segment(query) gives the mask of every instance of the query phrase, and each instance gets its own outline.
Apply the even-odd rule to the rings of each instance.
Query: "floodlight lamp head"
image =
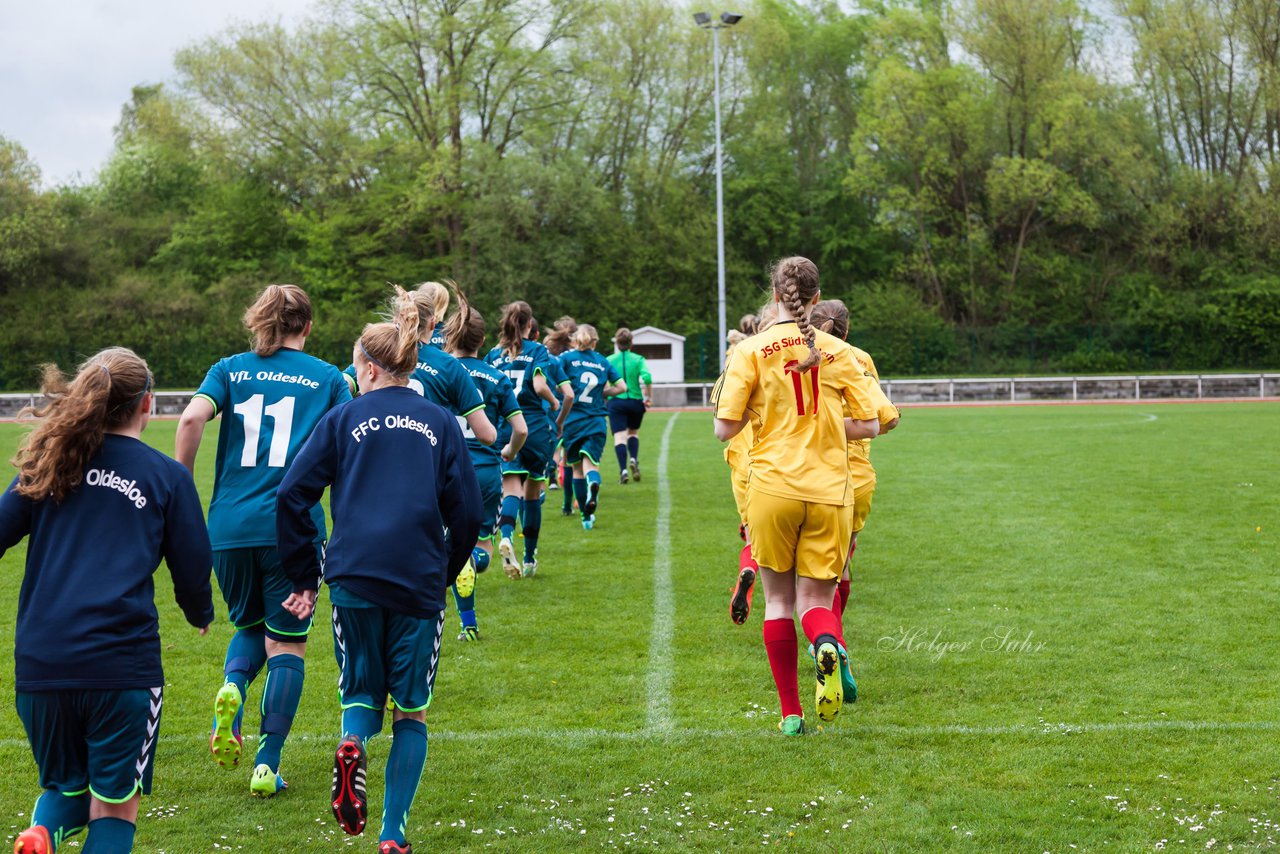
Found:
[[[721,20],[725,26],[733,26],[741,20],[743,16],[742,14],[730,12],[725,12],[720,15]]]
[[[696,12],[693,16],[697,25],[701,27],[707,27],[711,21],[711,15],[706,12]]]

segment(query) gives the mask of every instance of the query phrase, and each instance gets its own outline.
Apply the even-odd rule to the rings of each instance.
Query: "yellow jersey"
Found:
[[[815,342],[822,355],[817,366],[801,374],[787,369],[808,357],[809,350],[794,321],[781,322],[739,344],[715,391],[717,418],[736,422],[747,416],[755,437],[750,449],[750,490],[813,503],[849,506],[854,503],[854,488],[850,476],[844,417],[865,420],[877,418],[876,382],[857,364],[852,346],[826,333],[815,330]]]
[[[895,405],[890,402],[880,387],[878,373],[872,357],[867,353],[854,345],[853,350],[855,358],[865,375],[875,380],[876,416],[882,425],[898,417],[900,413]],[[851,465],[860,464],[870,466],[870,453],[871,439],[860,439],[849,442],[849,460]]]

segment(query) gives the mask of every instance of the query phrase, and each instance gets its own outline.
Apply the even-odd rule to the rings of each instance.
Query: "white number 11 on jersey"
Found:
[[[245,440],[241,458],[241,467],[255,467],[257,463],[257,451],[263,415],[270,416],[274,422],[267,463],[268,467],[283,467],[286,463],[294,411],[295,399],[289,395],[264,408],[264,394],[255,394],[245,401],[234,406],[232,412],[242,417],[244,422]]]

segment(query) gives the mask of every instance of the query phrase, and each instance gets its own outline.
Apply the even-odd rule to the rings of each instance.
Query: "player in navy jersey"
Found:
[[[210,749],[219,766],[230,769],[238,765],[241,749],[241,722],[247,689],[266,664],[267,677],[261,700],[261,734],[250,783],[251,794],[270,798],[287,785],[279,773],[281,753],[300,700],[305,673],[305,647],[311,621],[299,621],[279,605],[292,589],[280,566],[275,533],[275,492],[288,466],[325,412],[351,399],[346,381],[334,366],[302,352],[312,328],[312,307],[306,292],[294,285],[269,285],[246,312],[243,322],[253,334],[253,350],[225,358],[212,366],[180,419],[176,439],[176,458],[192,472],[206,423],[221,413],[223,417],[218,437],[215,484],[209,514],[214,570],[236,632],[229,643],[224,664],[225,683],[216,694]],[[309,509],[316,527],[315,550],[322,550],[325,530],[323,509],[318,504]]]
[[[528,429],[509,377],[478,358],[485,336],[485,320],[459,292],[459,308],[446,327],[446,336],[450,350],[468,372],[485,402],[485,415],[500,431],[510,424],[509,437],[501,448],[496,445],[485,445],[468,435],[467,444],[480,486],[484,511],[478,542],[473,550],[471,565],[475,572],[483,572],[489,565],[493,551],[492,541],[502,496],[502,463],[514,461],[527,439]],[[475,610],[475,592],[473,587],[469,596],[461,590],[459,582],[455,582],[453,589],[462,625],[458,640],[477,640],[479,636]]]
[[[549,354],[541,344],[527,339],[533,318],[529,305],[521,300],[504,306],[500,322],[500,345],[492,349],[485,361],[508,376],[515,387],[517,399],[528,426],[529,436],[515,460],[503,463],[503,498],[498,522],[500,535],[499,550],[506,574],[513,579],[533,576],[537,569],[536,555],[542,515],[539,501],[546,472],[563,419],[571,409],[573,400],[571,391],[566,391],[564,406],[555,397],[547,381]],[[524,566],[518,561],[513,542],[516,519],[520,516],[523,499]],[[540,399],[548,401],[560,418],[555,422],[541,409]],[[498,442],[506,444],[505,429]]]
[[[153,576],[162,558],[167,564],[176,598],[188,622],[205,633],[214,616],[209,580],[210,544],[193,478],[178,463],[139,441],[152,407],[152,379],[145,362],[129,350],[113,347],[87,359],[69,385],[54,366],[46,366],[43,391],[50,403],[34,412],[41,422],[25,439],[15,460],[20,472],[0,498],[0,556],[29,535],[25,569],[19,595],[15,637],[16,703],[39,773],[40,794],[29,827],[18,834],[13,851],[28,854],[52,852],[87,825],[86,852],[130,852],[141,794],[150,794],[164,683]]]
[[[566,463],[573,467],[573,490],[581,510],[583,530],[591,530],[594,525],[601,483],[599,467],[608,433],[606,422],[606,398],[625,392],[627,387],[615,367],[594,349],[599,340],[594,326],[583,324],[578,327],[573,338],[575,349],[567,351],[560,357],[561,364],[572,385],[575,403],[564,423],[562,435]]]
[[[329,487],[334,529],[322,571],[330,589],[335,653],[339,663],[343,734],[335,753],[331,807],[344,832],[361,834],[368,817],[365,742],[381,730],[387,696],[393,705],[393,741],[387,760],[379,854],[403,854],[411,849],[404,832],[427,754],[426,708],[430,704],[444,618],[445,590],[467,562],[480,527],[480,493],[464,438],[455,416],[406,388],[418,356],[417,313],[409,296],[399,289],[394,323],[371,324],[364,329],[353,354],[361,397],[324,417],[290,469],[279,489],[277,526],[282,560],[294,591],[283,604],[300,619],[311,617],[322,567],[309,545],[316,531],[308,510]]]

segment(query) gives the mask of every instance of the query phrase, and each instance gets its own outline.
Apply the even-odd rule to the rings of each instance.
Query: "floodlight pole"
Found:
[[[724,371],[727,344],[726,293],[725,268],[723,192],[722,178],[721,121],[719,73],[719,26],[712,28],[713,36],[714,100],[715,122],[715,163],[717,226],[718,302],[718,356],[720,371]]]
[[[718,21],[713,23],[710,14],[702,11],[694,14],[695,21],[699,27],[713,30],[713,62],[715,129],[715,164],[717,232],[718,314],[718,363],[722,373],[725,366],[725,353],[727,341],[724,229],[722,148],[721,131],[719,30],[737,23],[742,18],[741,14],[725,12],[720,15]]]

